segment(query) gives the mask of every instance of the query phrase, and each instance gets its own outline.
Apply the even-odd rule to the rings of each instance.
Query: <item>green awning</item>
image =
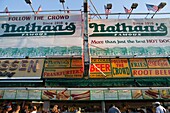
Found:
[[[161,77],[157,78],[153,77],[155,78],[122,78],[106,79],[46,79],[45,82],[45,86],[58,87],[160,87],[170,86],[170,82],[169,84],[170,78],[165,78]]]

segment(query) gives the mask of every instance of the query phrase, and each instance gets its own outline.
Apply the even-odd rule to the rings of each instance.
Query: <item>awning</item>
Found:
[[[155,77],[153,78],[122,78],[106,79],[45,79],[45,86],[58,87],[133,87],[161,87],[170,86],[170,82],[169,84],[170,78],[166,78],[161,77],[155,78]]]

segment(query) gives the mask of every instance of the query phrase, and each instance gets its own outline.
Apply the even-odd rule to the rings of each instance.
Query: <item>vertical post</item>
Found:
[[[89,77],[89,73],[90,61],[89,51],[88,36],[89,36],[88,33],[88,0],[84,0],[84,38],[83,42],[84,46],[83,44],[84,48],[83,53],[84,51],[83,55],[84,53],[84,78],[88,78]]]
[[[102,113],[105,113],[105,101],[103,101],[101,102],[102,106]]]

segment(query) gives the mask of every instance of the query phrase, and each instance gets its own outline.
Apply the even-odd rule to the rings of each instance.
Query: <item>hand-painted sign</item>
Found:
[[[169,76],[170,74],[170,66],[169,62],[167,58],[149,58],[145,59],[129,59],[130,61],[130,65],[132,69],[132,75],[135,77],[148,77],[155,76],[159,77],[160,75],[160,77],[165,76]]]
[[[129,59],[130,61],[130,67],[134,69],[135,68],[148,68],[147,63],[145,59]]]
[[[42,71],[44,60],[42,59],[7,59],[3,60],[0,60],[0,79],[40,79],[41,77]]]
[[[82,78],[83,76],[83,70],[84,72],[83,68],[82,61],[81,59],[72,59],[68,58],[69,59],[46,59],[45,61],[45,65],[43,75],[44,78]],[[77,62],[75,61],[77,60]]]
[[[93,58],[95,59],[91,59],[90,72],[90,78],[111,78],[112,77],[111,72],[111,68],[110,59],[101,59]]]
[[[146,59],[147,63],[149,68],[170,68],[170,66],[169,62],[167,58],[149,58],[151,59]]]
[[[112,69],[112,73],[113,77],[130,77],[131,75],[130,69],[128,63],[128,59],[111,59]]]
[[[104,20],[92,20],[89,24],[89,43],[91,50],[91,55],[94,56],[109,56],[113,55],[117,56],[126,55],[153,56],[151,55],[157,56],[164,55],[168,56],[170,52],[169,46],[170,42],[170,26],[169,28],[170,19],[120,19],[116,20],[110,19],[106,19]]]
[[[159,77],[166,76],[170,76],[170,69],[133,69],[132,71],[132,75],[135,77],[149,77],[154,76],[157,77],[155,76]]]

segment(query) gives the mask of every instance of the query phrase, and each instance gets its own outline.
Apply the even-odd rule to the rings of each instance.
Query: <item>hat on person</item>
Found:
[[[156,102],[153,104],[157,105],[160,105],[160,102]]]

